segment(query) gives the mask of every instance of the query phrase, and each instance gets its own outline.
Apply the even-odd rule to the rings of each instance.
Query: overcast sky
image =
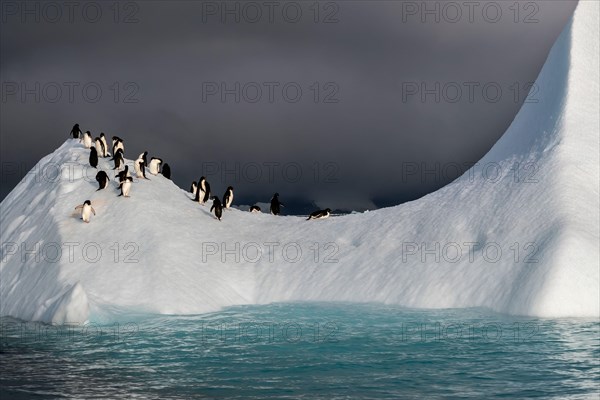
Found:
[[[186,189],[203,174],[220,196],[229,184],[235,187],[237,205],[266,201],[277,191],[290,212],[304,212],[313,207],[360,209],[387,206],[415,199],[450,182],[488,151],[513,120],[549,51],[577,5],[575,1],[495,2],[420,2],[394,1],[202,2],[198,1],[80,2],[72,8],[64,3],[2,1],[1,52],[1,195],[3,199],[38,160],[58,147],[67,137],[74,122],[97,137],[102,132],[124,138],[127,158],[135,158],[144,150],[170,164],[175,183]]]

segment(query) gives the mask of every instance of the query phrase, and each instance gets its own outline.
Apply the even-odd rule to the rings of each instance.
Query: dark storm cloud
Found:
[[[456,174],[422,174],[421,168],[441,170],[445,164],[465,165],[478,160],[507,128],[525,98],[527,83],[534,80],[550,49],[577,4],[571,1],[521,2],[516,10],[513,2],[478,2],[471,21],[463,2],[456,2],[464,14],[455,22],[447,2],[427,2],[429,8],[441,10],[439,24],[431,14],[422,15],[423,2],[358,1],[318,3],[319,15],[315,24],[314,2],[276,3],[272,22],[263,2],[256,3],[264,14],[259,23],[247,22],[254,14],[241,14],[239,24],[231,13],[223,24],[219,15],[207,15],[207,11],[224,7],[223,2],[120,2],[116,16],[113,2],[79,2],[71,21],[63,2],[56,2],[64,15],[58,23],[49,22],[43,12],[44,3],[28,2],[32,14],[22,15],[23,2],[2,2],[1,50],[0,64],[3,95],[1,117],[2,194],[3,198],[37,160],[60,145],[75,122],[97,135],[101,131],[125,138],[128,159],[145,150],[171,164],[174,181],[184,188],[204,173],[219,194],[231,183],[237,188],[236,204],[268,200],[275,190],[297,205],[316,201],[320,206],[356,208],[390,205],[413,199],[448,183]],[[436,82],[448,90],[438,101],[432,93],[421,100],[420,93],[406,97],[406,90],[424,84],[433,89]],[[297,23],[287,22],[280,12],[287,3],[303,11]],[[492,83],[503,90],[497,103],[482,95],[482,86]],[[93,24],[80,11],[87,6],[88,12],[97,6],[103,12]],[[239,103],[231,93],[221,102],[222,89],[233,89],[240,82]],[[15,82],[37,92],[21,98],[21,86],[13,96]],[[468,97],[466,82],[477,83],[472,101]],[[462,96],[452,104],[453,87],[463,88]],[[227,2],[229,8],[243,10],[246,2]],[[69,102],[67,82],[74,82],[73,101]],[[503,12],[497,22],[492,22],[496,8]],[[303,91],[299,101],[293,103],[297,87]],[[103,91],[97,102],[93,102],[97,86]],[[57,101],[53,84],[63,87]],[[419,167],[415,174],[404,176],[415,165]],[[129,16],[138,22],[124,23]]]

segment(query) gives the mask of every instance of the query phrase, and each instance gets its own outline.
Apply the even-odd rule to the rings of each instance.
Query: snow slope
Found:
[[[478,165],[448,186],[417,201],[377,211],[307,222],[298,217],[277,217],[234,210],[226,212],[220,223],[208,214],[209,207],[190,202],[191,196],[160,175],[133,184],[131,198],[117,197],[114,180],[108,189],[96,192],[95,171],[87,165],[88,152],[75,140],[69,140],[41,161],[1,203],[2,262],[0,268],[0,313],[24,319],[56,322],[110,321],[134,313],[190,314],[208,312],[229,305],[301,300],[375,302],[432,308],[484,306],[503,313],[542,316],[598,316],[600,311],[599,254],[599,123],[598,2],[581,1],[572,20],[556,42],[536,82],[539,102],[524,104],[509,129]],[[98,214],[87,225],[72,211],[86,199],[90,199]],[[100,160],[100,168],[109,169],[108,160]],[[225,188],[215,188],[221,196]]]

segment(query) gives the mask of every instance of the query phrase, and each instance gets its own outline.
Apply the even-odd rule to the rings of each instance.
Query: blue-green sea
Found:
[[[267,305],[231,307],[216,313],[193,316],[138,315],[120,317],[110,324],[50,325],[1,318],[0,399],[42,398],[238,398],[242,399],[285,398],[420,398],[517,398],[600,399],[600,322],[592,319],[547,319],[507,316],[480,309],[419,310],[376,304],[317,303],[287,303]]]

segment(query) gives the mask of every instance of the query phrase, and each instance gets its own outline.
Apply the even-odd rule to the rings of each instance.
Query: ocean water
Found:
[[[600,324],[598,320],[566,319],[541,319],[500,315],[481,309],[419,310],[372,304],[320,303],[287,303],[269,305],[232,307],[216,313],[196,316],[160,316],[152,315],[122,316],[116,323],[58,326],[23,322],[8,318],[1,319],[0,376],[0,399],[36,398],[272,398],[536,398],[579,399],[600,398]]]

